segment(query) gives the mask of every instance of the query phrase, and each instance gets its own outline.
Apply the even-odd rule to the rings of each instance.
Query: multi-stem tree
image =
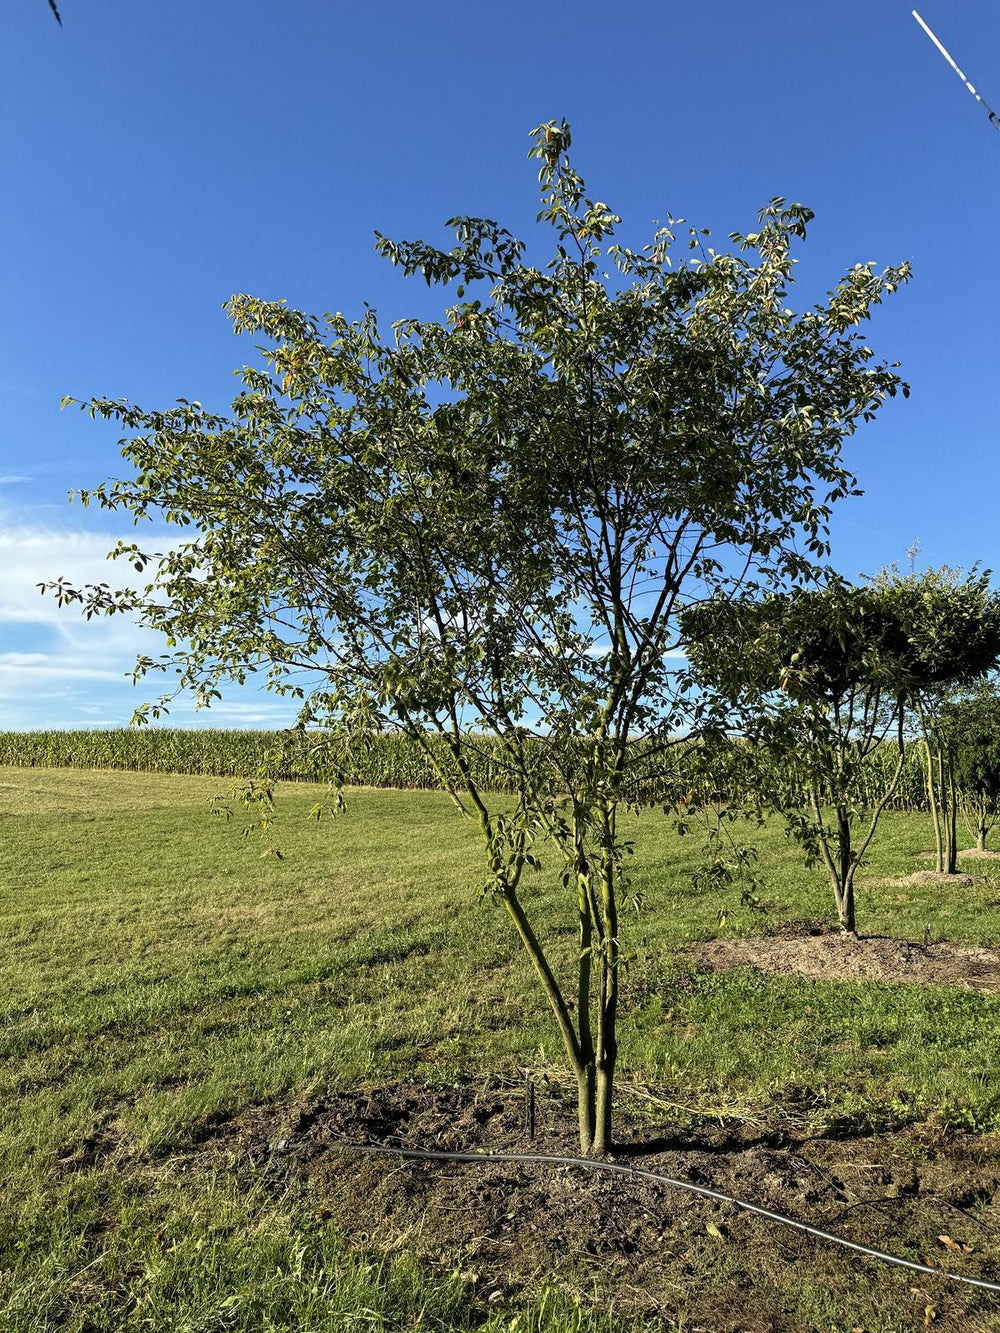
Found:
[[[935,837],[936,872],[950,875],[957,872],[957,816],[959,804],[955,772],[956,740],[951,723],[954,716],[951,706],[961,692],[994,670],[1000,658],[1000,596],[990,586],[990,571],[964,570],[948,566],[902,575],[894,565],[878,573],[874,583],[893,601],[907,636],[908,703],[915,713],[924,747],[926,786]]]
[[[460,811],[479,823],[489,869],[488,887],[507,911],[543,986],[578,1086],[581,1148],[603,1154],[611,1144],[620,965],[621,808],[658,799],[672,776],[674,745],[700,707],[678,668],[680,610],[707,597],[810,579],[825,556],[829,507],[857,485],[841,456],[843,440],[902,386],[892,368],[874,360],[857,327],[909,271],[858,265],[834,286],[825,303],[797,314],[789,308],[793,243],[804,238],[810,211],[776,198],[730,254],[710,248],[706,233],[668,221],[640,251],[613,242],[620,219],[589,196],[568,158],[569,126],[551,122],[534,131],[544,222],[554,235],[552,256],[540,267],[526,260],[524,244],[490,219],[455,218],[453,248],[377,238],[377,250],[405,272],[454,289],[454,303],[440,322],[400,321],[386,338],[372,309],[356,322],[336,313],[322,323],[279,304],[237,296],[228,305],[236,329],[265,339],[264,367],[247,369],[230,417],[187,401],[160,413],[101,398],[83,406],[122,425],[130,476],[84,494],[86,501],[181,527],[178,544],[122,543],[117,553],[148,573],[142,591],[51,585],[90,614],[125,612],[166,635],[171,653],[137,665],[177,671],[176,687],[211,702],[223,682],[264,672],[271,687],[300,700],[302,726],[320,724],[329,738],[397,727],[422,746]],[[533,924],[528,887],[544,839],[554,848],[578,928],[574,977],[559,976]],[[501,747],[512,797],[488,795],[478,787],[469,761],[484,731]]]
[[[825,587],[701,605],[685,614],[696,680],[746,732],[745,755],[760,759],[755,786],[760,803],[779,811],[811,860],[819,860],[827,871],[842,933],[856,936],[855,878],[883,812],[896,790],[905,762],[905,729],[908,710],[939,691],[969,683],[993,668],[1000,653],[1000,603],[982,574],[960,582],[934,570],[903,577],[890,568],[862,587],[833,578]],[[893,763],[885,765],[886,746],[894,751]]]
[[[778,810],[806,850],[808,861],[820,860],[829,877],[841,932],[856,936],[855,874],[874,836],[880,815],[896,789],[905,759],[903,724],[907,683],[899,670],[898,649],[901,628],[891,606],[877,590],[833,580],[826,587],[697,607],[685,615],[696,678],[744,733],[746,762],[756,763],[755,799],[761,806]],[[897,758],[888,773],[878,761],[887,740],[894,744]]]

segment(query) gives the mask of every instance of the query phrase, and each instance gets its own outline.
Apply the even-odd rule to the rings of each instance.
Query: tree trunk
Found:
[[[613,1088],[616,1056],[605,1056],[604,1064],[597,1069],[596,1096],[596,1114],[595,1131],[592,1151],[594,1156],[601,1157],[610,1152],[612,1147],[612,1116]]]
[[[578,1085],[578,1115],[581,1152],[583,1156],[589,1156],[593,1150],[597,1119],[595,1095],[596,1091],[594,1066],[592,1062],[577,1071]]]
[[[940,874],[947,873],[947,801],[944,781],[943,758],[939,745],[936,751],[935,811],[936,829],[936,871]]]
[[[852,938],[857,938],[855,904],[853,874],[849,874],[846,883],[842,885],[837,898],[838,917],[841,933]]]
[[[617,921],[613,906],[607,923],[614,928],[615,935],[608,938],[605,958],[602,962],[602,1015],[599,1027],[601,1038],[597,1055],[596,1078],[596,1118],[593,1151],[596,1156],[604,1156],[612,1149],[612,1096],[618,1049],[616,1029],[618,990]]]
[[[590,870],[584,851],[581,831],[578,826],[575,842],[579,924],[579,957],[577,991],[577,1023],[579,1035],[580,1065],[577,1071],[578,1083],[578,1110],[581,1150],[584,1155],[589,1154],[594,1139],[595,1121],[595,1074],[594,1045],[591,1025],[592,979],[594,928],[589,888]]]
[[[944,863],[942,831],[937,791],[934,779],[933,762],[931,742],[922,707],[917,701],[917,711],[920,719],[926,756],[926,779],[928,802],[932,817],[935,836],[935,861],[937,873],[943,873]]]
[[[987,850],[986,845],[986,841],[988,829],[982,822],[977,826],[976,837],[976,848],[979,853],[983,853]]]
[[[946,764],[947,781],[947,874],[957,874],[957,805],[954,774],[950,752]]]
[[[851,831],[850,818],[845,808],[839,806],[837,810],[838,834],[838,882],[835,893],[839,924],[842,934],[857,938],[855,907]]]

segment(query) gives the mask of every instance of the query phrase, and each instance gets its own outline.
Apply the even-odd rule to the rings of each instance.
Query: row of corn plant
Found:
[[[317,753],[314,736],[291,742],[288,734],[266,731],[160,728],[0,733],[0,765],[22,767],[99,768],[240,778],[267,771],[284,780],[309,781],[321,777],[322,751]],[[337,753],[338,778],[346,785],[434,790],[440,783],[418,746],[400,733],[366,735]],[[704,765],[691,765],[690,790],[682,783],[664,795],[665,803],[705,797],[724,803],[743,803],[738,770],[721,782],[705,776]],[[927,809],[923,754],[915,741],[908,744],[905,768],[890,808],[900,810]],[[501,792],[511,789],[500,746],[489,735],[482,735],[476,747],[475,778],[482,788]],[[870,776],[872,797],[884,788],[885,773],[895,765],[896,752],[889,746],[872,761]],[[684,769],[685,745],[677,753]]]
[[[323,752],[315,749],[313,736],[297,742],[285,732],[154,727],[99,730],[58,730],[0,733],[0,766],[108,769],[141,772],[186,774],[238,778],[268,772],[283,780],[315,780],[322,777]],[[351,785],[432,789],[439,783],[419,748],[400,734],[386,733],[366,738],[337,753],[337,768],[342,782]],[[484,786],[502,790],[505,785],[497,746],[486,736],[480,749],[480,775]]]
[[[143,772],[193,774],[224,777],[241,776],[258,771],[275,747],[276,736],[274,732],[213,729],[147,728],[142,729],[122,728],[105,730],[13,732],[0,733],[0,764],[8,766],[123,770]],[[301,775],[290,772],[281,776],[296,777]]]

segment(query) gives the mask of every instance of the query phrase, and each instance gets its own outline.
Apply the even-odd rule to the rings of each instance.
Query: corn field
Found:
[[[101,731],[0,732],[0,766],[105,769],[241,778],[268,772],[285,781],[317,781],[326,778],[312,738],[291,746],[285,734],[268,731],[163,728],[121,729]],[[432,790],[440,786],[436,773],[416,745],[402,734],[386,733],[364,737],[337,754],[340,778],[345,785]],[[916,742],[909,743],[903,774],[889,810],[927,810],[923,750]],[[499,744],[490,736],[475,737],[473,775],[483,789],[501,792],[513,789]],[[723,802],[740,802],[743,795],[737,766],[727,779],[710,781],[692,771],[689,794]],[[874,803],[896,763],[896,751],[888,746],[871,763],[864,801]],[[806,794],[788,782],[789,804],[805,804]],[[680,745],[676,754],[683,771],[685,746]]]
[[[285,781],[326,781],[323,751],[316,748],[316,736],[291,744],[286,733],[246,730],[156,728],[125,728],[99,731],[0,732],[0,766],[99,769],[241,778],[267,773]],[[430,764],[413,741],[393,732],[364,737],[337,751],[336,763],[340,779],[347,785],[433,790],[441,785]],[[500,748],[490,737],[480,737],[475,744],[474,776],[484,789],[501,791],[511,787],[505,777]]]
[[[911,741],[906,744],[904,765],[893,796],[884,807],[891,811],[928,811],[925,751],[921,742]],[[880,800],[894,773],[898,762],[898,749],[893,745],[883,745],[870,756],[861,775],[857,804],[863,808],[871,808]],[[801,808],[808,804],[808,791],[790,775],[782,775],[776,762],[767,777],[774,788],[783,791],[787,808]],[[746,790],[742,792],[738,766],[727,784],[729,800],[739,803],[753,794],[753,776],[748,781]]]

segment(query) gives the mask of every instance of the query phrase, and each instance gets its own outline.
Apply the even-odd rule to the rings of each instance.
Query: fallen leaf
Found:
[[[724,1234],[716,1224],[712,1222],[708,1222],[705,1229],[708,1234],[720,1240],[725,1240]]]
[[[961,1253],[963,1249],[962,1245],[957,1242],[947,1234],[940,1234],[937,1238],[938,1242],[945,1248],[952,1252]]]
[[[937,1314],[936,1307],[930,1304],[925,1306],[924,1315],[924,1322],[927,1327],[935,1320]]]

